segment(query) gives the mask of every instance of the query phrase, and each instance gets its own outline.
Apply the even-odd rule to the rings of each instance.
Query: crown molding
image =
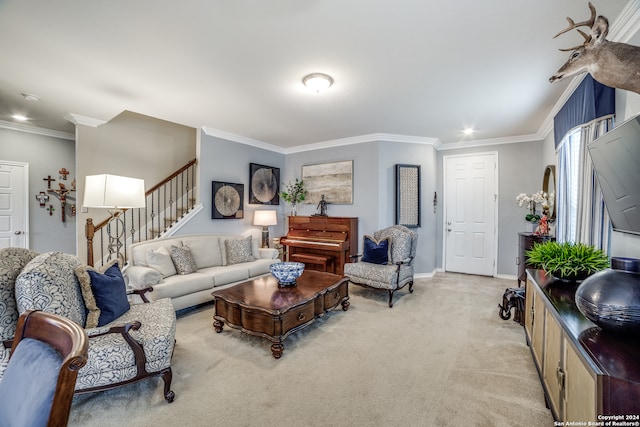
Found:
[[[282,147],[260,141],[214,128],[206,126],[202,126],[201,129],[206,135],[223,139],[230,141],[252,146],[258,148],[280,153],[285,155],[285,149]]]
[[[611,41],[620,42],[627,42],[636,34],[640,31],[640,0],[630,0],[620,13],[620,15],[612,25],[608,34]]]
[[[468,141],[448,143],[443,143],[439,149],[443,151],[447,150],[477,147],[495,145],[500,145],[516,143],[533,142],[541,141],[543,138],[537,133],[535,134],[488,139]]]
[[[69,133],[48,129],[16,123],[5,121],[0,120],[0,128],[2,128],[46,136],[75,141],[75,135]]]
[[[64,118],[75,125],[84,125],[92,127],[97,127],[101,125],[106,123],[106,121],[85,116],[73,113],[68,113]]]
[[[285,154],[290,154],[294,153],[324,149],[356,144],[383,141],[391,142],[410,143],[432,145],[437,148],[443,144],[436,138],[424,137],[382,133],[374,133],[370,134],[357,136],[326,141],[307,145],[293,147],[285,149]]]

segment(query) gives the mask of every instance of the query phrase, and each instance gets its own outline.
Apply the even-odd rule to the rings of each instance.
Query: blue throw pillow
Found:
[[[97,326],[102,326],[116,319],[128,311],[130,307],[126,292],[126,288],[123,276],[117,263],[111,266],[103,273],[91,269],[87,270],[90,278],[91,289],[97,305],[100,310],[100,314]]]
[[[363,255],[362,262],[365,262],[377,264],[388,264],[389,260],[389,238],[384,238],[379,241],[377,241],[370,236],[366,235],[364,236]]]

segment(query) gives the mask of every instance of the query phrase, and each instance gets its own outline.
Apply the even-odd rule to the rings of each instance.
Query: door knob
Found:
[[[22,233],[22,231],[18,231],[20,230],[16,231],[13,233],[16,235],[21,235]]]

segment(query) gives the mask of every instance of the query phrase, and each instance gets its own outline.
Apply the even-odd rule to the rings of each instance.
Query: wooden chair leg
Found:
[[[169,403],[173,402],[175,397],[175,393],[171,390],[170,391],[172,379],[172,371],[170,367],[160,372],[164,383],[164,394],[165,400]]]
[[[389,292],[389,307],[392,308],[393,306],[392,297],[393,299],[393,293],[394,291],[392,290],[387,291]]]

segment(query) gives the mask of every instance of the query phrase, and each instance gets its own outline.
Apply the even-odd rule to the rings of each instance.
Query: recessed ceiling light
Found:
[[[31,101],[38,101],[39,99],[39,97],[37,95],[29,93],[22,93],[22,95],[26,100]]]
[[[314,73],[306,76],[302,79],[303,84],[308,88],[314,92],[319,93],[329,88],[333,83],[333,79],[328,75],[321,73]]]
[[[469,135],[473,134],[474,130],[471,128],[467,128],[464,130],[464,134],[467,135]]]
[[[19,115],[15,114],[17,115],[12,115],[12,118],[19,121],[26,121],[29,119],[25,116]]]

